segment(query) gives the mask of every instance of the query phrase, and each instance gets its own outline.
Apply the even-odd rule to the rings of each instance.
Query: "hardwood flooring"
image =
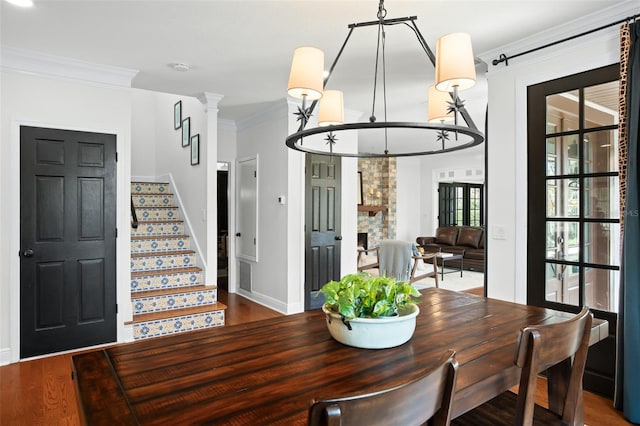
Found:
[[[62,425],[80,425],[74,385],[71,376],[71,354],[63,354],[7,365],[0,368],[0,426]],[[235,294],[227,294],[225,290],[219,290],[219,300],[228,306],[226,317],[228,325],[260,320],[282,315],[278,313]],[[623,419],[622,414],[613,408],[610,400],[585,391],[585,422],[589,425],[627,425],[631,424]],[[545,388],[546,384],[540,378],[537,395],[541,395],[538,403],[544,405]]]

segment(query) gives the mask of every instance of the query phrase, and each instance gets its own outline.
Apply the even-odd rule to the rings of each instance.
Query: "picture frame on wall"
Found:
[[[199,149],[200,136],[201,135],[197,134],[191,137],[191,165],[195,165],[199,164],[200,148]]]
[[[363,187],[362,176],[362,172],[358,171],[358,178],[357,197],[357,204],[359,205],[363,205]]]
[[[189,146],[190,142],[190,117],[188,117],[183,120],[181,124],[182,128],[182,146],[185,147]]]
[[[182,122],[182,103],[183,102],[179,101],[178,102],[174,104],[174,129],[176,130],[181,128]]]

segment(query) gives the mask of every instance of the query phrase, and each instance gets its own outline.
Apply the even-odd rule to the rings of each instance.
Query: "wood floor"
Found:
[[[79,418],[76,402],[74,384],[71,377],[71,354],[63,354],[9,365],[0,367],[0,426],[27,425],[79,425]],[[260,320],[282,315],[235,294],[228,294],[224,291],[219,291],[219,300],[228,306],[226,317],[228,325]],[[585,422],[589,425],[630,425],[623,418],[620,412],[613,409],[611,401],[585,391]],[[544,395],[544,382],[540,379],[538,395]],[[541,397],[540,403],[545,404]]]

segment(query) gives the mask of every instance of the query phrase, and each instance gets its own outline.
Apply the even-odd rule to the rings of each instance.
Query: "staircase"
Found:
[[[190,237],[185,234],[184,221],[180,219],[179,209],[174,203],[173,194],[169,193],[169,184],[153,182],[132,182],[131,189],[133,203],[139,223],[137,228],[132,228],[131,237],[131,300],[133,311],[132,327],[134,339],[137,340],[224,325],[226,306],[217,301],[217,286],[205,286],[203,282],[203,270],[196,265],[196,252],[190,248]]]

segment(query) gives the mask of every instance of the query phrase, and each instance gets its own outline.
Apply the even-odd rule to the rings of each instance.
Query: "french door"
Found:
[[[610,325],[610,337],[590,348],[584,387],[606,395],[613,395],[613,377],[615,358],[615,335],[619,292],[619,246],[620,222],[617,142],[619,65],[609,66],[528,87],[528,276],[527,299],[529,304],[573,312],[578,312],[582,306],[589,306],[596,317],[607,319]]]

